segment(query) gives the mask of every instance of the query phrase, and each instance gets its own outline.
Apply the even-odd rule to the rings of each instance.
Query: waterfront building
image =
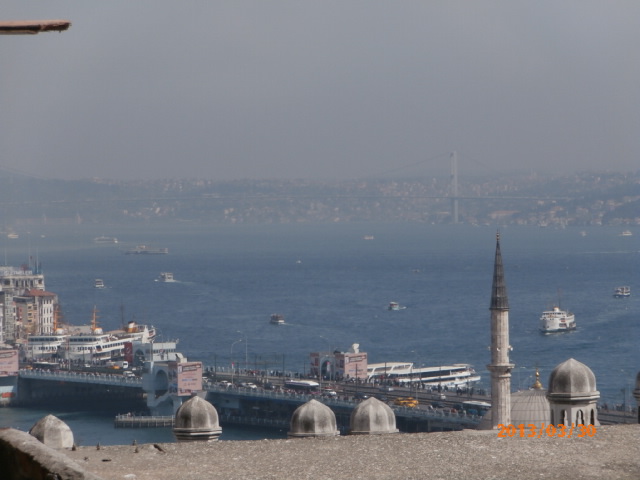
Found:
[[[512,348],[509,343],[509,307],[500,247],[500,237],[497,233],[490,312],[491,316],[491,362],[487,367],[491,374],[491,416],[492,428],[498,428],[498,424],[507,425],[511,423],[511,399],[511,372],[514,366],[509,360],[509,352]]]
[[[342,352],[338,351],[330,352],[314,352],[310,353],[310,374],[315,377],[327,378],[333,380],[345,380],[354,378],[358,378],[363,380],[367,378],[367,352],[359,352],[359,344],[353,344],[348,352]]]
[[[14,298],[22,295],[31,290],[45,290],[45,279],[39,266],[32,267],[28,265],[24,265],[19,268],[8,266],[4,266],[0,267],[0,303],[2,306],[0,330],[0,344],[5,343],[15,344],[20,332]]]
[[[16,319],[20,334],[34,334],[38,335],[55,333],[54,313],[58,304],[58,296],[54,293],[36,289],[32,289],[27,291],[24,295],[14,297],[16,309]]]

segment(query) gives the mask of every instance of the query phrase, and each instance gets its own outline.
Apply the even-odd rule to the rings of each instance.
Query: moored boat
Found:
[[[63,329],[59,329],[54,333],[48,334],[28,335],[25,351],[25,357],[31,360],[36,360],[40,358],[45,358],[58,357],[61,350],[70,336]]]
[[[552,310],[544,311],[540,319],[540,331],[543,333],[558,333],[575,330],[577,327],[574,314],[568,311],[562,310],[559,306],[554,306]]]
[[[136,341],[146,343],[152,341],[155,336],[155,328],[144,325],[139,325],[131,320],[125,329],[105,332],[98,325],[97,318],[97,311],[94,307],[91,325],[87,326],[74,327],[73,333],[67,338],[62,347],[64,357],[70,360],[82,360],[86,362],[101,362],[121,358],[124,354],[125,344]]]
[[[480,376],[475,371],[470,364],[459,364],[425,367],[414,367],[413,363],[407,362],[386,362],[382,363],[369,364],[367,367],[367,381],[390,381],[395,383],[404,384],[420,383],[434,387],[468,387],[480,380]]]
[[[613,296],[616,298],[626,298],[631,296],[630,286],[621,286],[615,288]]]

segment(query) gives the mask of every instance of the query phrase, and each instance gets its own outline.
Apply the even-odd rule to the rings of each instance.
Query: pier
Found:
[[[166,427],[172,427],[174,423],[174,416],[146,416],[138,415],[124,414],[115,416],[114,425],[115,428],[143,428]]]

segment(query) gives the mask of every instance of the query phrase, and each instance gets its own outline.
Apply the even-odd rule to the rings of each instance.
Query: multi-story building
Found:
[[[45,283],[44,276],[38,266],[33,267],[26,265],[20,267],[0,266],[0,303],[2,307],[0,314],[0,344],[5,343],[13,344],[17,341],[20,333],[20,324],[18,321],[18,312],[16,305],[15,298],[22,296],[31,291],[45,291]],[[27,307],[27,301],[24,305],[24,313],[28,315],[29,311],[33,314],[33,307]]]
[[[14,297],[14,301],[16,309],[16,322],[19,332],[18,337],[22,337],[26,334],[36,334],[38,335],[55,333],[54,320],[54,314],[58,300],[57,295],[53,293],[42,290],[33,289],[27,291],[24,295]]]
[[[312,352],[310,355],[310,375],[317,377],[320,375],[324,378],[334,380],[355,379],[353,378],[367,379],[367,352],[359,352],[359,345],[354,344],[349,352],[342,352],[338,351],[330,352]]]

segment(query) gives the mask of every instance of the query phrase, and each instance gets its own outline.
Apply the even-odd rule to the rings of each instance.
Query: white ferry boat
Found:
[[[631,236],[634,234],[629,230],[625,230],[621,232],[620,236]]]
[[[175,282],[175,280],[173,276],[173,273],[167,272],[162,272],[156,281],[167,283]]]
[[[101,279],[95,279],[94,286],[99,289],[105,288],[105,285],[103,280]]]
[[[272,314],[270,318],[270,324],[279,325],[283,325],[285,324],[285,320],[283,315],[277,314]]]
[[[381,363],[369,364],[367,368],[367,381],[369,382],[377,380],[382,381],[391,381],[403,384],[419,383],[434,386],[450,387],[469,386],[479,381],[481,377],[475,371],[470,364],[460,364],[426,367],[414,367],[412,362],[387,362]]]
[[[35,360],[59,356],[70,335],[67,330],[63,328],[58,319],[61,314],[57,308],[54,311],[54,319],[52,331],[51,333],[32,334],[27,336],[25,347],[25,355],[28,359]]]
[[[99,362],[106,361],[122,357],[124,353],[125,343],[130,343],[134,341],[139,341],[145,343],[150,342],[155,336],[155,328],[144,325],[137,325],[134,321],[129,322],[126,329],[106,332],[97,325],[97,309],[93,310],[92,322],[90,326],[75,327],[75,331],[67,339],[63,347],[64,355],[66,359]]]
[[[540,331],[543,333],[557,333],[575,330],[576,328],[575,316],[568,311],[562,310],[559,306],[554,306],[552,310],[544,311],[540,319]]]
[[[28,359],[35,360],[43,358],[50,358],[59,355],[70,335],[66,333],[61,328],[55,333],[48,334],[30,335],[28,336],[26,346],[25,355]]]
[[[615,288],[613,296],[616,298],[623,298],[630,297],[631,295],[631,291],[629,286],[621,286]]]

